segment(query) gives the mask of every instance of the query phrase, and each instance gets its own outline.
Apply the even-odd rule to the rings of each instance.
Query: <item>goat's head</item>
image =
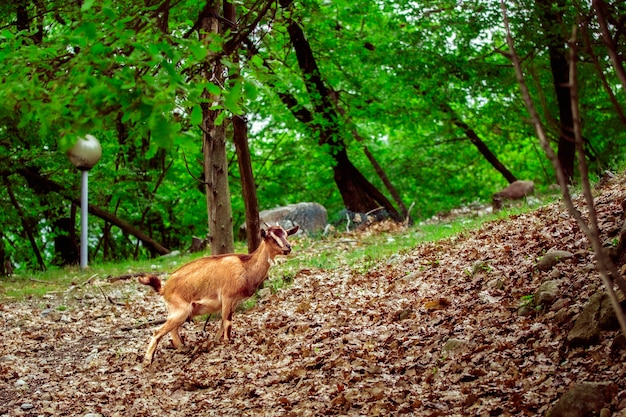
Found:
[[[298,230],[300,226],[295,226],[287,230],[284,229],[280,226],[271,226],[266,230],[261,228],[261,236],[264,241],[276,248],[277,252],[284,255],[288,255],[291,251],[291,246],[287,240],[287,236],[295,234]]]

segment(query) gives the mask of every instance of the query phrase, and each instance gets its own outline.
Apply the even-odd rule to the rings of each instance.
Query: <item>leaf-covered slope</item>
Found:
[[[4,334],[0,341],[0,415],[82,415],[91,412],[107,416],[270,415],[374,415],[407,414],[422,416],[487,415],[542,415],[577,381],[613,381],[622,393],[626,386],[623,370],[624,353],[610,350],[616,333],[604,332],[598,345],[569,349],[565,336],[590,295],[602,290],[588,243],[559,203],[508,220],[489,223],[480,230],[451,239],[423,245],[392,257],[365,274],[349,269],[299,271],[290,287],[260,301],[253,309],[234,315],[234,342],[226,346],[213,341],[218,322],[209,323],[208,335],[202,334],[202,323],[188,324],[183,332],[192,352],[179,353],[167,348],[167,337],[161,345],[151,368],[143,368],[139,363],[153,328],[124,329],[140,321],[164,318],[165,309],[159,297],[134,283],[117,283],[104,289],[111,295],[128,295],[130,302],[125,306],[112,305],[101,297],[66,294],[64,298],[2,305],[1,323]],[[612,233],[619,229],[622,215],[618,200],[626,190],[622,177],[604,185],[596,201],[603,231]],[[560,280],[557,298],[551,308],[520,316],[519,305],[546,280]],[[545,272],[536,267],[537,259],[552,248],[570,251],[576,255]],[[71,298],[77,303],[64,312],[54,308]]]

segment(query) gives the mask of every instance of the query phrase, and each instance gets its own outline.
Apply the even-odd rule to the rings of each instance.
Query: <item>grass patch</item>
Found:
[[[386,232],[366,234],[349,233],[345,234],[338,233],[333,236],[303,237],[292,238],[294,250],[289,258],[278,258],[278,264],[270,270],[270,276],[264,285],[275,292],[290,284],[301,269],[322,269],[329,270],[346,267],[352,268],[359,273],[364,273],[374,268],[381,262],[387,260],[395,254],[410,250],[421,243],[441,240],[477,229],[485,223],[530,211],[534,208],[527,205],[521,205],[493,214],[471,217],[457,217],[449,221],[417,224],[401,232]],[[16,301],[44,296],[45,294],[63,292],[74,286],[81,286],[91,280],[100,280],[135,272],[172,272],[184,264],[205,255],[204,253],[195,253],[160,257],[148,260],[111,262],[91,265],[84,271],[77,267],[51,268],[43,272],[20,272],[12,277],[0,277],[0,301]],[[246,252],[245,243],[237,242],[235,252]],[[98,291],[94,286],[93,291]]]

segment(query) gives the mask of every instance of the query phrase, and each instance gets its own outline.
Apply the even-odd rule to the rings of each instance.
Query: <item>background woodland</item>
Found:
[[[541,191],[554,183],[554,172],[539,146],[516,80],[503,24],[504,4],[529,90],[564,171],[572,184],[577,182],[570,85],[570,51],[575,47],[579,111],[586,154],[592,174],[623,166],[626,143],[626,74],[624,64],[626,5],[617,1],[393,1],[313,1],[88,0],[84,1],[24,0],[0,4],[0,175],[4,184],[0,192],[0,272],[6,273],[7,261],[15,268],[42,269],[77,261],[79,174],[64,154],[80,137],[91,133],[102,142],[103,158],[90,173],[90,256],[92,262],[150,257],[190,246],[192,236],[208,237],[213,253],[231,251],[236,229],[259,210],[302,201],[316,201],[327,207],[331,222],[344,210],[365,212],[381,207],[398,220],[410,213],[415,220],[477,200],[489,200],[492,194],[516,179],[533,180]]]

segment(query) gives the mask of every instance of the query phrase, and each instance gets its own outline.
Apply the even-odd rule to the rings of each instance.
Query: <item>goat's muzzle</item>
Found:
[[[287,243],[283,249],[283,255],[289,255],[287,254],[291,253],[291,245],[288,244]]]

